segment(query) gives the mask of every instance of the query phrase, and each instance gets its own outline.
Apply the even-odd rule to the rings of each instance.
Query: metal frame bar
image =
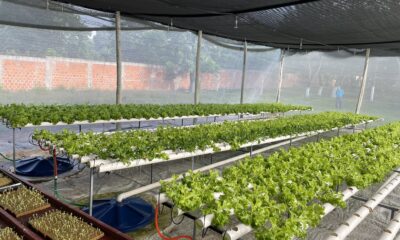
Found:
[[[280,102],[281,90],[283,79],[283,73],[284,63],[285,49],[281,49],[280,62],[280,69],[279,80],[277,92],[276,101],[278,103]]]
[[[16,172],[16,141],[15,128],[13,128],[12,131],[13,131],[12,136],[12,140],[13,156],[13,164],[14,170],[12,171]]]
[[[195,85],[194,100],[194,104],[198,104],[199,103],[200,95],[200,81],[199,77],[200,73],[200,60],[201,52],[202,34],[202,30],[198,31],[198,38],[197,47],[196,60],[195,79]]]
[[[366,51],[365,61],[363,75],[361,84],[360,89],[359,95],[355,112],[357,114],[359,114],[361,109],[364,95],[366,82],[368,72],[369,62],[370,53],[370,49],[369,47]]]
[[[120,104],[122,99],[121,95],[122,79],[122,72],[121,53],[121,47],[120,49],[121,42],[120,38],[121,30],[121,16],[119,11],[117,11],[115,17],[115,21],[116,45],[116,59],[117,75],[116,94],[116,104]]]
[[[90,181],[89,198],[89,215],[92,216],[93,206],[94,189],[94,173],[95,169],[94,168],[90,168]]]
[[[247,56],[247,41],[244,41],[243,54],[243,61],[242,76],[241,87],[240,104],[243,104],[244,100],[244,87],[246,78],[246,74]]]

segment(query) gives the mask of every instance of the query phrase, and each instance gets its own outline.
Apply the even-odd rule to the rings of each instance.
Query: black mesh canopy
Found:
[[[310,49],[325,49],[378,48],[385,49],[398,48],[400,41],[400,2],[396,0],[315,0],[301,1],[279,0],[147,0],[135,0],[131,1],[121,0],[106,1],[102,0],[58,0],[60,1],[102,11],[110,12],[121,11],[122,15],[153,21],[180,28],[192,30],[201,30],[205,33],[241,41],[246,40],[254,43],[283,48]]]

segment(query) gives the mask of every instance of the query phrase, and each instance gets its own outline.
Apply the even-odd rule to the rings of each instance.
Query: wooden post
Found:
[[[243,63],[242,74],[241,91],[240,100],[240,104],[243,104],[244,100],[244,88],[246,76],[246,72],[247,56],[247,41],[244,42],[243,55]]]
[[[366,82],[368,70],[369,63],[370,49],[369,47],[367,50],[366,48],[366,54],[365,59],[364,70],[361,84],[358,101],[357,104],[355,113],[358,114],[359,114],[362,106],[362,103],[364,95]]]
[[[200,71],[200,60],[201,48],[202,34],[202,30],[198,31],[198,36],[197,51],[196,60],[195,79],[195,85],[194,100],[194,104],[198,104],[199,103],[200,93],[200,81],[199,77]]]
[[[284,60],[285,50],[283,49],[281,49],[280,62],[280,71],[278,87],[277,91],[276,102],[278,103],[280,102],[281,90],[283,79],[283,74]]]

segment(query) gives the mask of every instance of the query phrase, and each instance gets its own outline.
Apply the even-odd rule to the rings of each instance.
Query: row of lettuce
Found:
[[[200,104],[196,105],[190,104],[175,104],[167,105],[145,104],[129,104],[113,105],[109,104],[91,105],[28,105],[20,104],[0,105],[0,118],[12,127],[22,127],[28,124],[39,125],[44,122],[55,124],[61,122],[69,124],[79,121],[85,121],[94,122],[100,120],[140,119],[144,119],[189,116],[199,116],[222,115],[248,113],[253,114],[258,114],[264,112],[274,113],[279,112],[287,112],[293,110],[311,110],[311,107],[273,103],[267,104],[262,103],[258,104]]]
[[[140,159],[146,159],[150,160],[158,158],[168,159],[168,155],[163,151],[170,150],[177,152],[192,152],[196,150],[204,150],[212,147],[215,151],[219,151],[218,144],[229,144],[234,150],[249,142],[258,141],[282,136],[293,135],[318,130],[327,130],[333,128],[359,123],[363,121],[372,120],[377,118],[364,115],[359,115],[348,113],[325,112],[317,114],[298,115],[270,120],[263,120],[228,122],[224,122],[220,124],[206,124],[193,127],[183,127],[179,128],[167,127],[160,127],[153,131],[144,130],[108,133],[100,133],[88,132],[79,134],[73,131],[65,130],[57,133],[53,133],[47,130],[36,130],[32,139],[43,142],[50,142],[59,148],[63,148],[68,154],[77,154],[81,156],[95,155],[101,159],[112,159],[127,163],[131,160]]]
[[[203,214],[214,214],[213,224],[222,226],[227,224],[231,221],[230,212],[233,208],[235,217],[245,224],[254,227],[256,239],[291,239],[295,236],[302,238],[306,236],[308,228],[317,226],[320,222],[324,212],[322,203],[330,203],[336,206],[345,207],[346,203],[342,199],[341,193],[336,191],[336,186],[355,186],[359,188],[364,188],[374,183],[381,182],[389,172],[400,164],[400,123],[393,123],[388,125],[369,130],[356,134],[343,136],[315,143],[307,144],[301,147],[277,152],[268,157],[257,156],[253,158],[249,158],[232,167],[226,168],[221,174],[215,171],[207,174],[189,172],[181,181],[163,182],[162,189],[178,208],[188,211],[200,209]],[[212,193],[220,193],[224,194],[216,201]]]

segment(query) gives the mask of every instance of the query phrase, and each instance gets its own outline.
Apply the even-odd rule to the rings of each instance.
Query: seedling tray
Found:
[[[50,205],[44,197],[38,190],[30,189],[24,186],[21,186],[12,190],[6,191],[0,194],[0,205],[3,209],[7,210],[17,217],[21,217],[27,215],[49,208],[50,208]]]
[[[81,240],[97,240],[102,238],[104,234],[100,229],[92,226],[78,217],[73,215],[69,213],[58,210],[48,211],[46,213],[39,215],[35,215],[29,220],[29,224],[35,229],[46,237],[47,237],[53,240],[72,239]]]

